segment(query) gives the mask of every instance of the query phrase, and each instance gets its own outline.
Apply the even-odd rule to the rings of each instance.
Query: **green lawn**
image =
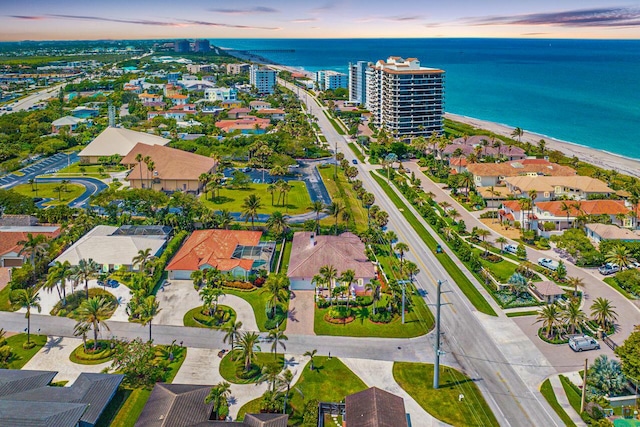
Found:
[[[446,253],[441,253],[436,255],[439,261],[461,290],[477,310],[483,313],[493,316],[497,315],[491,306],[471,282],[467,277]],[[409,209],[395,192],[391,188],[382,177],[372,171],[371,174],[390,199],[396,206],[418,234],[431,250],[435,253],[437,242],[429,232]]]
[[[537,315],[538,313],[538,311],[536,310],[532,310],[530,311],[510,312],[506,313],[506,316],[509,317],[519,317]]]
[[[81,344],[70,354],[69,359],[73,363],[85,365],[94,365],[109,362],[112,358],[113,350],[109,348],[110,342],[109,340],[98,340],[99,346],[98,350],[94,353],[93,350],[93,340],[87,340],[87,350],[90,351],[85,353],[84,344]]]
[[[221,329],[230,324],[235,322],[237,316],[235,311],[230,307],[220,304],[218,307],[218,311],[223,311],[229,315],[229,320],[220,325],[217,325],[214,318],[202,314],[204,306],[199,306],[190,310],[184,315],[183,320],[184,326],[217,329]]]
[[[285,244],[284,251],[282,259],[282,263],[279,271],[282,271],[283,273],[288,271],[289,262],[291,253],[292,246],[292,242],[290,241],[286,241]]]
[[[316,307],[314,315],[314,332],[319,335],[366,337],[411,338],[426,334],[434,326],[434,319],[421,297],[417,295],[411,296],[413,304],[413,309],[405,314],[405,324],[403,325],[399,316],[387,324],[381,323],[373,323],[368,318],[371,311],[371,306],[356,309],[356,319],[350,323],[344,324],[333,324],[324,320],[324,316],[329,309],[320,309]]]
[[[480,259],[482,266],[489,270],[496,279],[501,283],[507,283],[509,279],[516,271],[517,265],[505,260],[496,263],[488,261],[481,257]],[[472,251],[480,255],[485,251],[475,249]]]
[[[12,311],[10,312],[16,311],[16,308],[11,304],[10,299],[11,287],[8,285],[0,291],[0,311]]]
[[[327,402],[339,402],[344,400],[346,396],[367,389],[366,384],[349,369],[337,358],[329,358],[322,356],[314,356],[315,371],[310,371],[309,365],[305,366],[300,378],[292,388],[291,399],[290,403],[294,411],[290,419],[294,426],[301,424],[305,402],[312,400]],[[248,412],[259,411],[260,407],[260,399],[256,399],[243,406],[239,411],[239,418]]]
[[[342,169],[338,167],[337,172],[337,179],[334,179],[335,168],[332,165],[331,167],[319,168],[318,169],[332,201],[339,201],[343,204],[347,211],[351,212],[351,217],[349,221],[349,228],[352,229],[354,228],[359,231],[365,231],[367,228],[367,211],[362,205],[351,185],[347,180]],[[334,225],[335,221],[333,218],[322,220],[327,221],[329,225]],[[340,219],[338,223],[343,223]]]
[[[112,166],[90,165],[83,165],[79,163],[74,163],[67,167],[63,168],[58,171],[59,174],[70,174],[84,176],[97,176],[102,178],[107,177],[109,172],[118,172],[126,170],[126,168],[122,166]],[[105,171],[102,173],[100,172],[101,168]]]
[[[15,356],[13,360],[8,364],[8,369],[22,369],[25,364],[44,346],[47,340],[47,336],[43,335],[36,335],[32,333],[30,336],[30,341],[36,343],[36,346],[27,350],[23,349],[23,345],[27,340],[27,333],[22,333],[7,338],[7,343],[12,349]]]
[[[570,404],[578,414],[580,414],[581,398],[581,393],[580,389],[571,382],[566,376],[560,375],[559,377],[566,395]],[[581,414],[583,419],[588,422],[592,419],[586,413]]]
[[[359,148],[355,143],[350,142],[348,145],[353,152],[361,163],[364,163],[365,161],[364,155],[363,155],[361,150]]]
[[[259,382],[261,376],[259,372],[256,377],[246,379],[240,378],[235,374],[243,363],[242,359],[234,361],[232,357],[239,353],[239,350],[235,350],[226,354],[223,358],[220,364],[220,374],[225,380],[235,384],[249,384]],[[261,368],[266,365],[276,365],[284,367],[284,354],[278,352],[274,357],[274,353],[269,353],[272,343],[261,343],[260,348],[261,352],[256,353],[257,358],[255,364]],[[283,350],[280,346],[278,350]]]
[[[61,191],[60,195],[61,199],[58,201],[58,192],[54,190],[61,183],[37,183],[37,193],[35,190],[30,184],[22,184],[14,187],[11,189],[21,194],[30,197],[50,198],[54,200],[44,204],[47,206],[53,206],[63,204],[67,204],[84,193],[85,187],[79,184],[75,184],[71,183],[66,185],[66,190]]]
[[[455,426],[499,426],[498,422],[472,379],[450,367],[440,366],[440,386],[437,390],[433,390],[433,382],[434,366],[431,364],[396,362],[393,367],[393,373],[395,381],[420,404],[425,410],[438,419]],[[459,402],[459,394],[464,394],[464,402]]]
[[[77,310],[86,298],[86,292],[81,286],[71,294],[66,294],[66,305],[62,305],[63,301],[58,301],[50,313],[51,315],[72,318],[78,320]],[[108,312],[107,320],[114,313],[117,307],[117,301],[114,295],[107,291],[101,288],[89,288],[89,298],[100,297],[105,298],[112,303],[111,308]]]
[[[541,394],[543,395],[549,404],[554,410],[562,420],[566,426],[573,427],[577,426],[575,424],[562,407],[558,402],[556,396],[550,383],[550,379],[546,379],[543,383],[540,389]]]
[[[234,295],[244,299],[252,306],[258,327],[261,332],[269,332],[265,327],[265,322],[267,321],[266,308],[269,298],[268,294],[260,289],[258,289],[251,291],[244,291],[228,288],[224,288],[224,292],[227,294]],[[279,329],[286,330],[286,318]]]
[[[632,300],[636,300],[637,298],[631,294],[621,287],[620,287],[616,278],[614,277],[608,277],[603,279],[603,281],[623,295],[626,298]]]
[[[211,193],[209,192],[200,199],[209,208],[215,210],[227,209],[231,212],[243,212],[242,206],[246,197],[252,194],[256,194],[261,200],[263,207],[257,211],[261,214],[271,214],[276,211],[286,214],[294,215],[308,212],[307,208],[311,205],[311,200],[304,181],[289,181],[288,184],[292,187],[291,191],[287,194],[287,204],[283,207],[282,198],[278,204],[278,194],[274,192],[274,204],[271,203],[271,196],[267,190],[268,184],[251,184],[245,189],[221,188],[218,200],[210,200]]]

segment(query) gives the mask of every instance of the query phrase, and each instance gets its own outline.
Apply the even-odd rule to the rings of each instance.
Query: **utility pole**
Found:
[[[398,284],[402,285],[402,309],[401,316],[402,322],[400,323],[404,324],[405,322],[405,301],[406,301],[405,297],[405,293],[406,285],[409,281],[405,280],[401,280],[397,282]]]
[[[441,289],[442,281],[438,279],[437,284],[437,291],[436,314],[436,331],[435,335],[436,339],[435,346],[435,355],[434,370],[433,385],[433,389],[439,389],[439,377],[440,351],[440,332],[441,310]]]
[[[582,393],[581,400],[580,413],[581,415],[584,411],[586,396],[587,375],[588,363],[588,358],[585,358],[584,372],[583,375]]]

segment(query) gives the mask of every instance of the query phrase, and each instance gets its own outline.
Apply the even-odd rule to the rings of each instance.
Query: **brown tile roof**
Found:
[[[558,285],[551,281],[542,281],[540,282],[533,282],[532,284],[535,289],[539,295],[544,296],[551,296],[562,295],[564,294],[564,290],[558,286]]]
[[[466,169],[474,175],[481,176],[502,176],[507,177],[524,175],[533,173],[552,176],[571,176],[576,175],[576,171],[569,167],[560,165],[541,159],[524,159],[501,163],[472,163],[467,165]]]
[[[255,129],[257,125],[261,129],[266,129],[270,124],[270,120],[265,118],[260,118],[252,116],[247,116],[241,119],[229,120],[221,120],[215,123],[215,126],[221,129],[226,131],[230,130],[249,129]]]
[[[592,193],[611,193],[614,191],[603,182],[590,177],[577,176],[519,176],[506,178],[505,181],[518,188],[523,192],[527,192],[532,189],[538,191],[548,191],[553,192],[556,186],[566,187]]]
[[[142,175],[145,180],[148,172],[145,162],[139,164],[135,159],[139,152],[144,157],[149,156],[153,161],[155,166],[153,178],[161,179],[198,180],[201,174],[211,172],[216,166],[216,161],[208,157],[160,145],[149,145],[138,142],[133,148],[122,160],[120,164],[134,166],[127,179],[140,179],[140,167],[142,167]]]
[[[247,246],[255,246],[259,243],[262,233],[258,231],[226,230],[198,230],[193,232],[167,266],[165,270],[177,270],[194,271],[205,265],[209,265],[222,271],[228,271],[236,267],[240,267],[248,271],[253,266],[253,260],[232,258],[234,251],[238,245]]]
[[[631,210],[626,207],[624,201],[618,200],[588,200],[584,201],[555,201],[537,202],[536,207],[541,211],[548,212],[555,216],[565,216],[568,214],[561,209],[564,202],[571,207],[569,215],[574,217],[580,215],[581,211],[587,215],[607,215],[628,214]],[[575,203],[580,205],[580,211],[574,207]]]
[[[344,233],[338,236],[324,235],[314,235],[315,245],[311,245],[311,236],[315,233],[307,232],[296,232],[293,238],[291,256],[287,276],[294,277],[310,278],[319,273],[320,268],[326,265],[333,265],[340,273],[349,269],[355,270],[356,278],[374,278],[376,274],[374,266],[365,255],[365,246],[357,236],[351,233]]]
[[[408,426],[404,402],[402,398],[386,391],[380,389],[375,386],[366,390],[347,396],[345,400],[345,419],[347,427],[406,427]]]
[[[23,246],[17,242],[26,241],[30,233],[33,236],[43,235],[49,238],[54,238],[60,235],[60,231],[59,227],[56,231],[50,232],[28,232],[18,231],[14,232],[10,231],[6,231],[0,232],[0,256],[12,252],[19,253]]]
[[[595,224],[587,224],[585,227],[605,240],[617,240],[636,241],[640,240],[640,232],[631,230],[624,228],[619,227],[615,225],[594,223]]]

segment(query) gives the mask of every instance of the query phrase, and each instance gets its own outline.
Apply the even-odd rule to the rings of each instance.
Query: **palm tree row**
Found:
[[[566,332],[573,335],[577,331],[582,331],[584,323],[588,320],[587,315],[581,310],[579,300],[572,300],[564,307],[560,306],[557,302],[546,306],[539,311],[536,323],[542,323],[545,333],[547,339],[551,339],[557,336],[561,336]],[[605,330],[617,320],[617,314],[614,307],[609,300],[600,297],[595,299],[591,307],[591,315],[595,322],[604,330]]]

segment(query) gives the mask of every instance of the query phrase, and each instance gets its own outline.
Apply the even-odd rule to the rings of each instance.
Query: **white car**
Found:
[[[513,244],[509,244],[504,246],[504,251],[507,252],[514,254],[518,253],[517,252],[517,246]]]
[[[559,264],[555,261],[547,258],[539,258],[538,260],[538,264],[543,267],[553,271],[557,270]]]

